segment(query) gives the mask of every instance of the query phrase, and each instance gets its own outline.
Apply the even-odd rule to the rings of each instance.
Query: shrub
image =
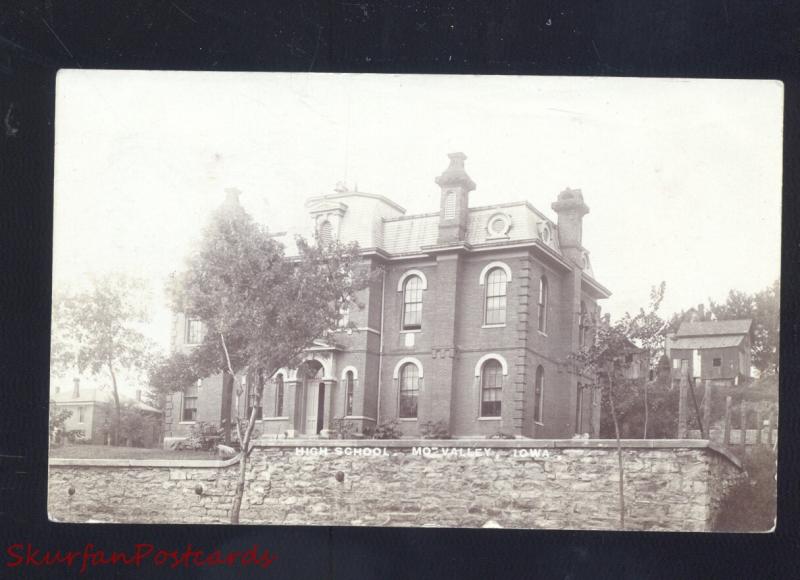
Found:
[[[487,436],[488,439],[516,439],[515,435],[500,430],[491,435]]]
[[[381,423],[375,427],[373,435],[374,439],[400,439],[402,436],[402,432],[398,428],[399,423],[396,419],[388,422]]]
[[[178,443],[175,448],[177,450],[201,450],[210,451],[216,446],[224,431],[217,425],[213,423],[203,422],[198,422],[191,426],[189,437],[185,440]]]
[[[334,431],[337,439],[351,439],[356,431],[356,427],[352,422],[348,421],[343,417],[338,417],[333,420]]]
[[[435,422],[427,421],[420,426],[420,430],[421,434],[424,439],[450,439],[451,437],[448,424],[443,420],[439,420]]]

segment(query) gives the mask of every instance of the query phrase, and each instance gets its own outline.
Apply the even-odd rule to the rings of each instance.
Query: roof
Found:
[[[73,392],[71,388],[65,389],[59,392],[52,392],[50,396],[50,401],[59,404],[91,404],[110,403],[113,399],[112,394],[110,389],[100,389],[81,387],[79,397],[76,398],[72,396]],[[162,411],[145,403],[127,395],[120,393],[120,402],[125,403],[131,403],[133,407],[139,410],[147,412],[162,413]]]
[[[752,320],[748,319],[741,320],[720,320],[714,321],[682,322],[676,335],[677,337],[698,336],[744,335],[748,334],[752,325]]]
[[[670,340],[670,349],[685,349],[689,350],[737,347],[741,344],[744,339],[744,335],[728,335],[726,336],[700,336],[678,337]]]

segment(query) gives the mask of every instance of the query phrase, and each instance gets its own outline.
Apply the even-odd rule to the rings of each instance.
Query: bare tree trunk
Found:
[[[645,380],[644,385],[644,420],[643,435],[643,439],[647,439],[648,419],[649,415],[648,396],[648,382],[649,381]]]
[[[613,391],[614,384],[613,379],[613,368],[609,373],[609,390],[608,394],[615,431],[618,460],[619,497],[620,517],[620,529],[625,530],[625,512],[624,489],[624,476],[623,459],[619,426],[614,402]]]
[[[112,445],[119,445],[119,431],[121,423],[121,408],[116,377],[111,363],[109,360],[108,366],[112,380],[112,393],[114,398],[116,419],[115,419],[112,431]]]

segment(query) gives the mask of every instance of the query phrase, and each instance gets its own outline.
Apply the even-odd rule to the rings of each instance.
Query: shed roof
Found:
[[[699,336],[677,337],[670,341],[670,349],[708,349],[719,348],[738,347],[742,342],[745,336],[739,335],[729,335],[725,336]]]
[[[677,337],[700,336],[742,335],[748,334],[752,325],[752,320],[748,319],[740,320],[720,320],[714,321],[682,322],[676,335]]]

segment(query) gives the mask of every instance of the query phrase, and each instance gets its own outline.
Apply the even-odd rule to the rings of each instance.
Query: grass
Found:
[[[99,459],[202,459],[211,460],[219,458],[209,451],[198,451],[184,450],[178,451],[153,448],[120,447],[88,444],[76,444],[50,448],[50,458]]]
[[[732,488],[722,502],[715,526],[715,531],[732,532],[749,532],[768,531],[773,528],[776,513],[777,495],[775,476],[776,472],[776,455],[770,448],[761,448],[746,456],[743,463],[748,476]]]

